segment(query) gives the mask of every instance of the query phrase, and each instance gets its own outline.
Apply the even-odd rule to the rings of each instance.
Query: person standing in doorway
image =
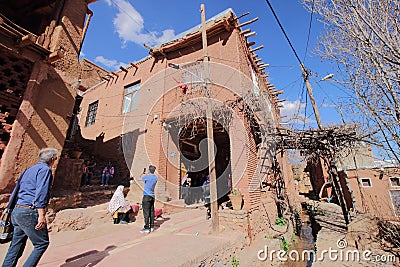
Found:
[[[154,231],[154,211],[155,195],[154,191],[156,184],[158,180],[157,176],[155,174],[156,167],[150,164],[149,169],[149,174],[142,176],[142,180],[144,183],[143,197],[142,202],[142,206],[144,218],[144,228],[139,232],[144,233],[149,233],[153,231]]]
[[[50,196],[50,191],[53,178],[52,173],[52,167],[57,159],[57,150],[54,148],[45,148],[40,150],[39,155],[39,162],[26,170],[22,175],[20,182],[20,186],[18,191],[14,189],[12,193],[11,197],[16,194],[17,201],[11,216],[11,220],[14,227],[14,234],[9,248],[2,265],[4,267],[16,266],[19,258],[22,256],[28,237],[34,246],[33,250],[23,266],[36,266],[49,245],[49,239],[46,219],[45,215]]]

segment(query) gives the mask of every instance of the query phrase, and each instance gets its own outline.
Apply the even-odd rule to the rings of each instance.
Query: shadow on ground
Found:
[[[76,256],[66,259],[65,263],[59,266],[62,267],[71,267],[90,266],[94,266],[108,256],[110,251],[116,248],[116,246],[109,246],[104,249],[104,251],[93,250],[85,252]]]

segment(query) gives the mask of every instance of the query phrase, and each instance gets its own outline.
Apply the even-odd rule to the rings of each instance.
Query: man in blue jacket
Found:
[[[46,217],[45,218],[46,210],[50,197],[50,190],[53,178],[52,173],[52,168],[57,158],[57,150],[53,148],[45,148],[40,150],[39,155],[39,162],[26,170],[23,174],[20,180],[20,186],[18,192],[14,189],[12,195],[17,194],[17,198],[16,205],[12,212],[11,219],[14,229],[13,237],[2,266],[5,267],[16,266],[19,258],[21,257],[25,247],[27,239],[29,238],[34,247],[30,255],[23,266],[36,266],[49,245],[49,240]]]
[[[155,186],[158,180],[157,176],[154,174],[156,169],[156,167],[150,164],[149,169],[150,174],[144,175],[142,178],[143,183],[144,181],[144,186],[142,204],[143,213],[144,217],[144,223],[145,221],[144,228],[139,232],[144,233],[149,233],[153,231],[154,229],[154,212],[155,194],[154,192]]]

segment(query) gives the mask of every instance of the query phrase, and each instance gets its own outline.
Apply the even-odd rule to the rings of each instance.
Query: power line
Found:
[[[305,52],[304,56],[303,61],[305,61],[306,57],[308,51],[309,41],[311,30],[313,18],[314,8],[314,0],[312,2],[312,8],[310,16],[310,20],[309,24],[308,33],[307,39]]]
[[[291,42],[283,27],[278,18],[272,6],[269,1],[270,0],[266,0],[266,1],[278,24],[285,37],[289,44],[294,54],[298,61],[299,61],[300,65],[303,65],[301,60],[300,59]]]

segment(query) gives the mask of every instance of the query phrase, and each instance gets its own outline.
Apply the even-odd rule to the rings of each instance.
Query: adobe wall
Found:
[[[63,58],[51,65],[43,59],[34,63],[20,109],[14,123],[10,141],[3,155],[0,170],[0,191],[11,191],[15,183],[16,177],[27,167],[37,162],[37,154],[41,148],[49,146],[57,148],[61,153],[69,123],[68,115],[71,115],[75,100],[76,92],[71,85],[76,81],[80,71],[80,66],[78,60],[78,54],[81,42],[82,29],[87,9],[86,1],[66,1],[62,14],[61,24],[55,27],[53,31],[46,32],[50,41],[49,45],[50,51],[63,51]]]
[[[394,213],[389,191],[392,190],[398,190],[400,187],[392,187],[389,180],[390,176],[385,173],[382,180],[379,179],[379,169],[359,169],[357,174],[355,170],[347,170],[347,176],[355,198],[360,213],[366,212],[370,213],[372,216],[376,216],[381,218],[392,219],[396,218]],[[372,186],[370,187],[360,187],[358,183],[358,178],[370,178]],[[364,201],[362,201],[362,194],[364,198]]]
[[[313,186],[313,189],[316,196],[319,194],[322,187],[324,183],[328,181],[329,176],[325,167],[322,159],[320,159],[316,161],[318,162],[310,162],[307,167],[310,171],[310,180]],[[325,189],[322,195],[322,196],[326,197],[327,196],[326,191]]]
[[[58,196],[64,193],[77,192],[81,186],[82,168],[81,168],[83,161],[79,159],[61,158],[59,161],[57,170],[56,171],[55,178],[53,182],[53,187],[52,194]]]

